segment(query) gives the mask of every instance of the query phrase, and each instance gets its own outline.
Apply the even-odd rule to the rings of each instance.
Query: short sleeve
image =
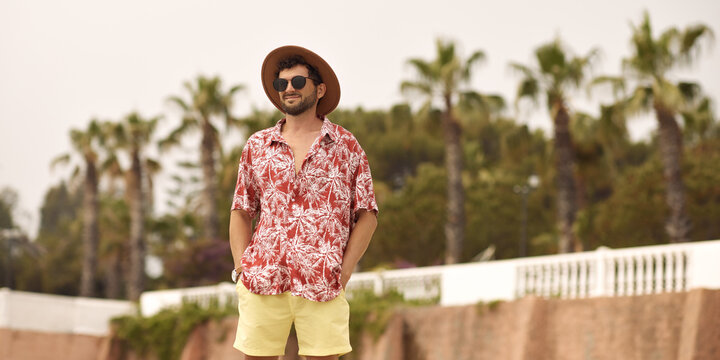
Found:
[[[363,209],[378,214],[378,209],[375,196],[370,167],[366,154],[358,144],[356,148],[357,149],[356,154],[358,157],[357,167],[355,173],[354,185],[353,189],[352,210],[353,214],[357,214],[358,211]]]
[[[259,197],[260,195],[253,171],[252,162],[252,145],[249,141],[244,148],[241,157],[238,168],[238,175],[231,210],[243,210],[247,212],[251,219],[255,217],[260,208],[260,202]]]

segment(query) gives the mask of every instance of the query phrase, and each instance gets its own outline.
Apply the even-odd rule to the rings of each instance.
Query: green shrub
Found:
[[[235,315],[238,311],[229,300],[225,306],[220,306],[216,299],[207,306],[202,306],[193,302],[187,302],[178,307],[164,309],[151,317],[144,317],[139,314],[132,316],[125,316],[112,319],[111,323],[118,338],[125,341],[130,349],[141,355],[154,355],[160,360],[170,360],[179,359],[190,334],[195,327],[210,320],[218,321],[228,316]]]
[[[383,334],[391,317],[396,310],[409,307],[434,305],[440,302],[438,298],[427,300],[405,300],[403,295],[394,289],[378,296],[371,290],[363,290],[353,291],[351,298],[348,300],[350,305],[350,332],[351,344],[358,348],[360,344],[361,333],[367,332],[376,340]]]

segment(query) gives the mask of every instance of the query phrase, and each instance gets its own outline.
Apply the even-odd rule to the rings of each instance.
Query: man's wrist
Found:
[[[231,278],[233,282],[233,283],[237,283],[239,279],[239,277],[242,272],[242,268],[240,267],[233,269],[231,273]]]

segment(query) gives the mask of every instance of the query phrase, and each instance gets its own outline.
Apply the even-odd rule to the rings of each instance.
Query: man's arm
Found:
[[[251,239],[251,231],[252,223],[249,214],[243,210],[233,210],[231,212],[229,224],[229,238],[231,251],[234,263],[234,267],[238,273],[241,271],[241,258]]]
[[[358,220],[350,234],[350,238],[343,257],[341,280],[342,287],[345,288],[356,265],[365,252],[368,246],[374,232],[377,226],[377,218],[374,212],[370,212],[366,210],[360,210]]]

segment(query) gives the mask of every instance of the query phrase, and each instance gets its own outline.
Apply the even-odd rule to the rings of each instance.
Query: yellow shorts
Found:
[[[247,290],[240,280],[237,286],[239,318],[235,342],[233,346],[244,354],[254,356],[283,356],[291,327],[294,321],[299,347],[299,356],[325,356],[346,354],[352,350],[349,340],[349,306],[343,290],[334,300],[326,302],[316,302],[292,295],[288,292],[277,295],[257,295]]]

